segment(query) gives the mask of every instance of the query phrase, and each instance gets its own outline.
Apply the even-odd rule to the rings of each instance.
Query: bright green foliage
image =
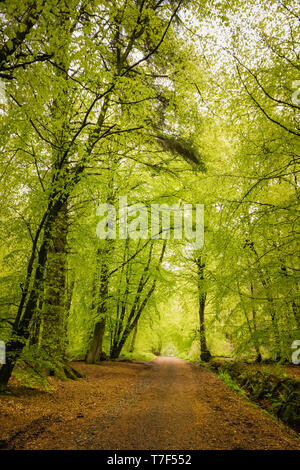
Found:
[[[296,1],[237,2],[129,0],[125,1],[5,0],[1,5],[0,28],[3,47],[0,56],[0,77],[5,83],[6,102],[0,104],[0,221],[1,265],[0,336],[7,344],[8,362],[0,372],[0,389],[4,389],[16,363],[33,367],[42,375],[75,376],[67,360],[78,357],[92,363],[104,358],[103,353],[114,358],[126,353],[150,358],[152,353],[176,355],[196,361],[202,353],[258,360],[269,358],[279,361],[291,361],[291,343],[300,338],[300,316],[298,292],[299,261],[297,257],[299,192],[299,51],[299,7]],[[193,254],[185,240],[99,240],[96,234],[98,204],[108,202],[117,206],[119,196],[127,196],[128,204],[139,203],[146,205],[184,203],[205,205],[205,245]]]

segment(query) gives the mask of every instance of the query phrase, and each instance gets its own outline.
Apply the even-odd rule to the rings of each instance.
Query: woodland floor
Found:
[[[160,450],[165,449],[182,450],[205,449],[300,449],[300,441],[292,430],[282,425],[252,405],[222,382],[217,376],[197,365],[187,363],[179,359],[162,357],[148,363],[105,362],[98,365],[87,365],[79,362],[73,364],[86,378],[75,381],[57,381],[52,379],[53,390],[50,394],[42,391],[27,389],[12,381],[10,389],[13,394],[0,396],[0,448],[5,449],[136,449]]]

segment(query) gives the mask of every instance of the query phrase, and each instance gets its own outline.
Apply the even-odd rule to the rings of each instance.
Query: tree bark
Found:
[[[66,284],[67,262],[67,234],[68,228],[67,205],[68,204],[64,203],[57,217],[55,222],[52,240],[49,251],[46,273],[45,290],[42,314],[43,320],[43,327],[41,348],[45,351],[51,363],[53,363],[53,368],[58,370],[58,375],[60,375],[59,369],[64,368],[65,359],[66,337],[65,320],[66,322]]]
[[[136,339],[138,327],[138,322],[137,322],[133,331],[133,333],[130,346],[129,351],[131,353],[135,352],[134,351]]]
[[[106,240],[106,248],[97,250],[97,265],[96,270],[100,269],[100,274],[96,273],[96,280],[94,288],[99,290],[96,299],[96,314],[97,320],[94,329],[92,341],[85,361],[89,364],[95,363],[101,360],[102,354],[103,339],[106,325],[107,305],[108,290],[109,284],[108,267],[109,261],[108,259],[111,252],[113,240]],[[96,284],[98,279],[98,285]]]
[[[204,273],[205,263],[202,262],[201,256],[199,256],[196,261],[198,269],[198,284],[199,306],[199,312],[200,334],[200,359],[205,362],[209,361],[211,357],[211,354],[208,348],[206,340],[205,321],[205,312],[206,296],[206,292],[203,292],[203,286],[202,288],[204,277]]]
[[[262,356],[260,350],[259,343],[257,339],[257,332],[256,315],[256,311],[253,305],[252,310],[253,332],[253,341],[256,353],[256,357],[255,362],[260,363],[262,360]],[[252,282],[251,282],[250,287],[252,298],[254,294],[254,287]]]
[[[281,345],[277,319],[275,307],[274,302],[270,288],[270,281],[268,273],[264,273],[260,262],[258,254],[254,246],[254,244],[251,240],[247,239],[245,243],[244,247],[248,246],[253,253],[254,253],[257,260],[258,265],[258,269],[261,283],[265,290],[268,303],[272,326],[274,339],[274,357],[277,362],[281,360]]]
[[[118,337],[118,341],[113,342],[110,356],[115,359],[119,357],[121,353],[123,347],[131,332],[137,324],[141,315],[145,308],[155,289],[156,285],[156,278],[152,283],[152,284],[141,303],[140,302],[141,296],[147,283],[149,279],[148,271],[152,256],[152,250],[153,246],[151,245],[146,265],[141,276],[135,297],[134,301],[127,319],[125,327]],[[160,266],[163,260],[165,252],[167,240],[165,240],[161,251],[158,265]]]
[[[104,332],[105,332],[106,318],[103,318],[103,319],[97,322],[95,326],[94,331],[92,342],[89,350],[87,355],[86,362],[88,364],[93,364],[101,360],[102,349]]]
[[[6,387],[14,367],[29,337],[30,332],[29,325],[36,312],[37,307],[40,295],[43,289],[44,273],[47,260],[52,231],[54,221],[62,205],[62,201],[59,200],[52,205],[49,203],[50,207],[45,221],[43,239],[38,254],[35,271],[33,277],[31,289],[28,293],[28,300],[24,305],[23,295],[19,304],[23,307],[17,316],[12,329],[11,338],[6,347],[6,364],[3,365],[0,371],[0,391],[4,391]]]

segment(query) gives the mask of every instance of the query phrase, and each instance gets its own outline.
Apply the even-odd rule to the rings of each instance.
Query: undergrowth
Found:
[[[246,364],[235,362],[225,362],[213,361],[207,366],[218,374],[222,380],[238,392],[241,392],[251,400],[258,404],[264,409],[298,432],[300,432],[300,382],[295,379],[288,376],[278,369],[272,372],[262,367],[260,370],[248,368]]]
[[[157,357],[152,353],[150,352],[135,352],[131,353],[127,352],[120,356],[120,359],[127,359],[134,360],[151,361]]]

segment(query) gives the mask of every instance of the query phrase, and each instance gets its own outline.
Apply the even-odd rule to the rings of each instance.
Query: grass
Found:
[[[149,362],[156,358],[156,357],[153,353],[149,352],[137,352],[129,353],[131,352],[126,352],[120,356],[120,359],[138,360],[145,361],[149,361]]]

